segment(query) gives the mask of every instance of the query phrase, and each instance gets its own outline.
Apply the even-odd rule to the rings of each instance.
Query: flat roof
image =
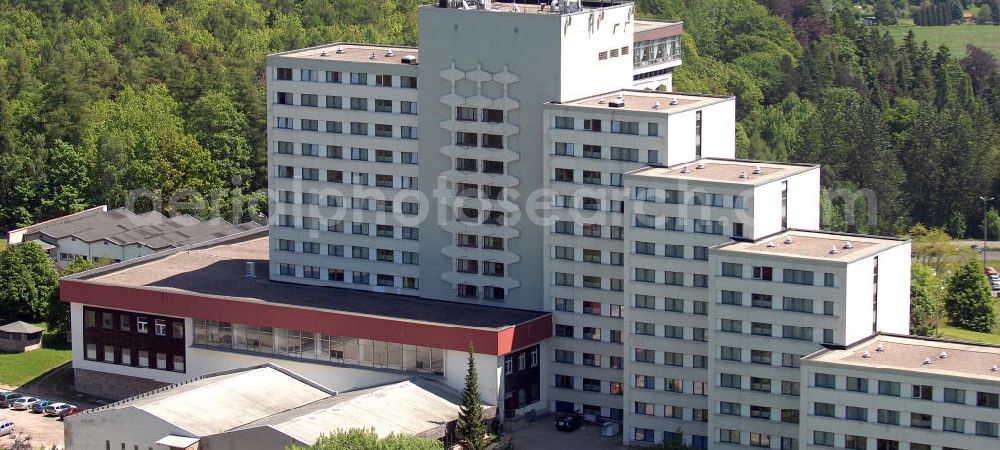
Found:
[[[623,111],[637,112],[637,111],[668,114],[680,112],[729,101],[734,101],[735,97],[729,96],[700,95],[694,94],[627,89],[623,89],[561,103],[548,103],[552,105],[574,106],[604,109],[608,112]],[[624,105],[620,107],[611,107],[612,101],[623,101]]]
[[[404,64],[401,59],[405,56],[418,56],[418,48],[407,46],[393,46],[339,42],[283,52],[270,55],[274,56],[321,60],[361,62],[388,64]]]
[[[700,181],[750,185],[761,185],[787,178],[793,175],[811,170],[818,169],[818,165],[761,162],[757,161],[711,158],[704,158],[698,160],[668,167],[658,166],[651,166],[633,170],[625,174],[631,177],[642,177]]]
[[[790,229],[752,242],[738,242],[723,244],[713,248],[713,250],[758,255],[774,255],[822,261],[851,262],[879,253],[891,248],[909,242],[904,239],[853,234]],[[837,253],[830,253],[835,248]]]
[[[536,0],[511,2],[507,1],[491,1],[489,10],[478,9],[476,0],[465,0],[465,5],[469,6],[468,11],[480,11],[535,14],[564,15],[624,6],[633,4],[629,1],[602,2],[592,1],[579,1],[579,9],[571,12],[562,12],[561,8],[551,9],[551,0],[545,0],[543,4]],[[452,5],[448,8],[441,8],[438,2],[423,6],[428,8],[466,10],[462,0],[451,0]]]
[[[919,377],[929,373],[941,375],[969,378],[992,382],[1000,383],[1000,371],[993,370],[1000,365],[1000,347],[966,342],[887,334],[877,334],[842,349],[824,349],[805,357],[802,361],[867,368],[889,369],[912,372]],[[926,358],[930,358],[930,364],[925,363]]]
[[[634,20],[634,32],[639,33],[652,30],[682,25],[684,22],[676,21],[671,21],[652,19],[639,18]]]
[[[457,326],[499,330],[534,320],[550,313],[544,312],[434,300],[417,297],[320,286],[314,286],[274,281],[269,279],[268,259],[269,251],[267,227],[203,244],[165,251],[71,276],[66,278],[98,284],[221,298],[268,305],[318,309],[327,311]],[[256,278],[249,279],[245,277],[247,262],[255,262]]]

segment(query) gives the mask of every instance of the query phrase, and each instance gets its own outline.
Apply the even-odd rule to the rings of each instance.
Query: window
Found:
[[[351,122],[351,135],[368,135],[368,124],[359,122]]]
[[[818,402],[814,402],[814,415],[818,416],[829,417],[835,417],[835,405],[830,403]]]
[[[927,414],[917,413],[911,413],[910,424],[911,427],[916,428],[930,429],[932,420],[931,415]]]
[[[720,401],[719,406],[719,414],[726,415],[732,415],[737,416],[741,415],[741,404],[732,402],[724,401]]]
[[[740,264],[722,262],[722,276],[729,277],[742,278],[743,274],[743,266]]]
[[[664,325],[664,338],[679,339],[683,339],[684,337],[683,326]]]
[[[893,425],[899,425],[899,411],[883,409],[878,409],[877,415],[877,419],[878,423]]]
[[[772,352],[763,350],[751,350],[751,363],[758,364],[767,365],[771,365],[772,359]]]
[[[149,367],[149,352],[144,350],[138,350],[138,367]]]
[[[814,383],[815,387],[834,389],[836,388],[836,376],[831,374],[821,373],[814,373]]]
[[[292,80],[292,68],[276,68],[276,76],[278,80]]]
[[[409,88],[413,89],[417,88],[417,78],[412,76],[400,76],[400,88]]]
[[[137,333],[144,334],[148,334],[148,319],[145,317],[136,317],[136,325],[137,323],[136,329]]]
[[[770,435],[756,432],[750,432],[750,447],[757,447],[770,448]]]
[[[350,80],[351,84],[360,85],[367,85],[367,73],[356,73],[352,72],[350,76]]]
[[[725,290],[721,290],[721,300],[722,304],[742,306],[742,292],[733,291]]]
[[[327,71],[325,75],[326,82],[331,83],[342,83],[342,73],[335,71]]]
[[[730,388],[738,389],[742,389],[742,379],[740,375],[724,373],[720,373],[720,386]]]
[[[708,358],[704,355],[692,355],[692,368],[699,368],[703,369],[707,368],[707,362]]]
[[[781,384],[782,384],[782,395],[796,396],[800,396],[800,383],[791,381],[783,380]]]
[[[583,339],[599,341],[601,338],[601,329],[593,327],[583,327]]]
[[[797,409],[781,409],[781,422],[788,423],[800,423],[800,411]]]
[[[784,325],[782,329],[782,337],[788,339],[811,341],[813,337],[813,331],[811,327],[804,327]]]
[[[639,122],[621,121],[611,120],[611,133],[632,134],[639,134]]]
[[[655,434],[654,430],[646,428],[640,428],[636,427],[638,428],[634,428],[633,439],[634,441],[652,443],[655,438]]]
[[[965,396],[966,391],[962,389],[948,388],[944,388],[944,394],[943,401],[950,403],[964,404],[966,395]]]
[[[277,92],[276,99],[276,104],[293,105],[293,95],[288,92]]]
[[[1000,394],[994,393],[981,392],[977,392],[977,406],[984,407],[992,408],[996,408],[1000,407]]]
[[[977,420],[975,434],[981,436],[998,437],[998,424],[993,422],[978,421]]]
[[[783,269],[783,282],[792,284],[813,285],[813,272],[809,271],[789,269]]]
[[[725,443],[740,444],[741,438],[741,432],[737,430],[725,429],[720,429],[720,436],[719,441]]]
[[[933,399],[933,387],[928,385],[912,385],[912,398],[916,399],[931,400]]]
[[[599,119],[584,119],[584,130],[588,131],[599,132],[602,130],[602,121]]]
[[[703,301],[693,301],[693,314],[700,315],[707,315],[707,307],[708,303]]]
[[[867,409],[858,407],[850,406],[845,406],[845,419],[850,420],[863,421],[867,421]]]
[[[648,123],[648,136],[657,136],[659,135],[658,130],[658,123],[653,122],[649,122],[651,123]],[[656,161],[652,161],[650,162],[654,162]]]
[[[343,101],[341,96],[334,96],[327,95],[325,98],[325,107],[333,109],[343,109]]]
[[[723,224],[719,221],[715,221],[698,219],[694,219],[694,232],[697,233],[721,235],[723,234]]]
[[[868,379],[848,376],[846,379],[846,390],[850,391],[866,393],[868,392]]]
[[[752,275],[753,279],[771,281],[773,276],[773,268],[765,266],[754,266],[752,270]]]
[[[878,395],[900,396],[900,383],[896,382],[883,380],[879,380],[878,385]]]
[[[610,159],[620,161],[639,162],[639,150],[631,148],[611,147]]]
[[[488,134],[484,133],[482,136],[482,147],[489,148],[500,149],[504,148],[503,139],[503,135],[492,134]]]
[[[867,437],[851,435],[845,435],[845,448],[855,450],[867,450]]]
[[[316,70],[308,69],[300,69],[300,81],[318,82],[318,75]]]
[[[820,431],[813,431],[813,444],[820,446],[828,446],[832,447],[834,444],[834,434],[830,432]]]
[[[560,129],[574,129],[574,119],[571,117],[559,116],[555,116],[555,128]]]
[[[964,433],[965,429],[965,424],[964,419],[948,417],[944,417],[942,427],[943,431],[949,432]]]
[[[318,96],[314,94],[302,94],[300,97],[300,102],[302,106],[314,107],[318,107]]]
[[[741,348],[736,347],[724,346],[720,346],[720,359],[725,360],[740,362],[742,359],[742,355]]]
[[[655,363],[655,351],[647,349],[635,348],[635,362],[651,363]]]
[[[791,311],[809,313],[813,313],[813,301],[810,299],[806,299],[790,297],[783,297],[783,309],[787,311]]]
[[[720,327],[721,331],[735,333],[742,333],[742,320],[725,319],[721,319]]]

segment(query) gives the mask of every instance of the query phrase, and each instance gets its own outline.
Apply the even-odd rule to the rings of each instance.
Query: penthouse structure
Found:
[[[73,356],[94,380],[100,372],[171,382],[182,376],[135,364],[102,334],[106,316],[111,330],[154,313],[165,323],[182,322],[188,341],[176,341],[163,366],[171,372],[171,356],[184,351],[183,373],[201,374],[277,358],[294,360],[293,370],[337,388],[338,379],[354,388],[391,375],[419,373],[459,387],[470,340],[482,375],[482,399],[510,418],[532,411],[582,412],[587,420],[622,420],[625,445],[679,440],[697,448],[800,448],[800,357],[822,348],[838,348],[877,332],[906,333],[909,243],[895,239],[819,232],[820,174],[819,166],[735,160],[735,98],[671,92],[671,68],[679,64],[680,24],[636,19],[634,5],[567,2],[553,9],[530,4],[444,2],[419,8],[420,48],[338,43],[274,54],[267,58],[270,230],[179,250],[168,258],[75,277],[62,296],[74,304],[74,329],[87,330]],[[171,299],[147,304],[107,301],[99,292],[113,287]],[[224,283],[193,282],[195,272],[211,277],[225,265]],[[241,262],[254,261],[249,284],[243,278]],[[248,304],[261,314],[250,316],[237,308]]]

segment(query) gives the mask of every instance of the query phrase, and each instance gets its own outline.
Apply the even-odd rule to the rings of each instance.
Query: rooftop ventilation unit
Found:
[[[346,52],[342,46],[338,46],[335,52],[338,54],[342,54]]]
[[[794,241],[793,240],[791,236],[786,236],[784,240],[784,244],[788,245],[793,244]]]
[[[417,57],[413,55],[406,55],[401,58],[401,63],[411,65],[416,65],[417,63]]]
[[[942,359],[944,359],[948,358],[949,355],[948,354],[946,351],[941,351],[938,357]]]
[[[745,179],[749,177],[745,171],[741,171],[740,175],[739,173],[739,178],[741,179]]]
[[[253,261],[247,261],[245,264],[245,278],[256,278],[255,269],[255,262]]]
[[[776,247],[776,243],[772,241],[770,242],[768,242],[766,246],[769,248],[773,248]]]
[[[320,55],[324,57],[328,56],[328,52],[325,48],[321,53]]]
[[[661,104],[659,101],[655,101],[652,107],[654,109],[659,109],[661,108]]]
[[[601,97],[598,102],[600,104],[605,104],[606,102],[606,101],[605,97]]]
[[[850,241],[846,241],[843,246],[844,249],[849,249],[853,248],[853,244]]]
[[[623,98],[619,97],[617,98],[612,100],[608,102],[608,106],[612,108],[621,108],[625,106],[625,102]]]
[[[372,52],[370,57],[368,58],[372,60],[378,59],[378,58],[375,52]]]
[[[996,365],[992,365],[991,370],[992,372],[996,372],[1000,371],[1000,367],[999,367]]]
[[[884,346],[880,344],[876,346],[875,351],[878,352],[884,352],[885,350]]]
[[[862,357],[865,358],[869,358],[873,355],[868,351],[866,351],[862,353]]]
[[[925,357],[922,363],[924,365],[931,365],[932,363],[932,359],[928,357],[926,359]]]
[[[670,105],[675,106],[679,104],[679,99],[676,97],[672,97],[670,101]]]
[[[386,51],[385,55],[386,57],[390,57],[395,56],[394,51],[391,49],[390,49]]]
[[[762,169],[760,167],[755,165],[753,170],[753,174],[758,174],[758,175],[762,173]]]
[[[831,248],[829,252],[831,254],[838,254],[839,252],[839,250],[835,247],[837,246],[831,246]]]
[[[687,166],[684,166],[680,171],[680,173],[684,174],[688,174],[690,171]]]
[[[705,167],[704,163],[699,161],[696,165],[696,169],[700,169],[699,170],[706,168]]]

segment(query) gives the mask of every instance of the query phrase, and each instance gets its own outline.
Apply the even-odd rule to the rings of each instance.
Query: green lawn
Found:
[[[1000,344],[1000,335],[993,333],[982,333],[965,330],[948,325],[946,326],[941,326],[939,329],[942,338],[952,339],[964,341],[985,343],[992,344]]]
[[[954,57],[961,58],[966,55],[966,44],[972,44],[990,52],[1000,59],[1000,26],[986,25],[976,25],[924,26],[924,27],[901,24],[902,25],[888,26],[884,27],[896,41],[899,46],[908,31],[912,30],[918,44],[927,41],[932,50],[943,44],[949,48]]]
[[[64,348],[46,348],[51,343],[58,343],[58,347],[67,347],[55,336],[47,333],[43,338],[43,348],[24,353],[8,354],[0,353],[0,384],[15,386],[20,386],[71,360],[71,350]],[[45,324],[34,324],[44,328]]]

